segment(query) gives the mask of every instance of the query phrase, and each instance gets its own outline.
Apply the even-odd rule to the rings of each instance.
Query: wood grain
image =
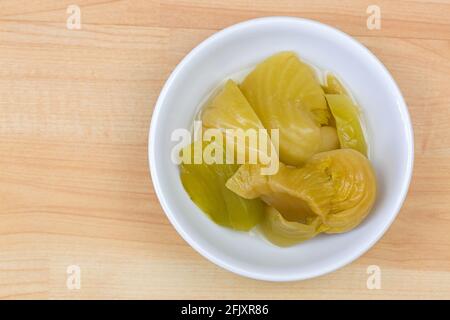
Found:
[[[42,0],[36,1],[9,0],[0,2],[0,298],[26,298],[302,298],[450,298],[450,33],[450,1],[352,1],[348,0],[304,1],[293,0],[263,1],[216,0],[168,1]],[[180,238],[163,213],[152,189],[147,162],[147,134],[153,106],[165,79],[183,56],[202,40],[221,28],[246,19],[270,15],[290,15],[316,19],[350,33],[375,53],[394,75],[408,103],[415,131],[416,153],[414,176],[407,200],[398,218],[383,238],[365,255],[347,267],[320,278],[294,283],[269,283],[246,279],[223,270],[202,258]],[[370,3],[381,6],[382,30],[368,30],[366,26],[366,8]],[[81,290],[68,290],[66,286],[66,267],[78,264],[83,272]],[[67,6],[74,3],[81,7],[82,30],[66,29]],[[368,290],[366,268],[372,264],[380,266],[382,273],[382,290]]]

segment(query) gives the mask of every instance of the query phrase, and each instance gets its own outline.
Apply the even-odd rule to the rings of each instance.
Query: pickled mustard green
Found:
[[[206,164],[205,162],[198,164],[194,164],[194,145],[202,144],[200,147],[204,150],[209,143],[198,141],[183,149],[183,152],[190,152],[192,156],[190,163],[183,162],[180,166],[181,180],[185,189],[194,203],[216,223],[222,226],[238,230],[248,231],[262,220],[264,207],[260,199],[247,200],[242,198],[225,187],[226,181],[235,173],[239,166],[234,164]]]
[[[304,63],[292,52],[281,52],[270,57],[258,65],[244,80],[240,88],[264,126],[269,129],[279,129],[280,137],[279,149],[281,162],[292,165],[300,165],[317,152],[321,141],[320,130],[320,125],[327,125],[330,116],[323,90],[309,67]]]
[[[367,147],[360,120],[360,113],[358,107],[354,105],[351,99],[347,95],[339,94],[327,94],[326,98],[331,111],[336,122],[337,133],[339,138],[341,148],[350,148],[358,151],[364,155],[367,155]]]
[[[320,146],[318,150],[320,152],[328,151],[338,149],[340,148],[340,144],[336,128],[335,128],[331,126],[323,126],[320,128],[321,132],[321,139]]]
[[[237,172],[227,181],[226,186],[231,190],[242,197],[248,199],[254,199],[261,198],[269,205],[277,209],[287,220],[301,222],[305,222],[307,217],[315,215],[324,216],[330,212],[330,200],[334,193],[333,185],[329,175],[326,171],[327,167],[323,166],[298,168],[281,165],[276,175],[262,176],[257,165],[242,165]]]
[[[204,129],[219,129],[221,140],[196,141],[182,150],[183,160],[180,166],[181,181],[190,198],[216,224],[239,231],[247,231],[257,226],[266,239],[279,247],[288,247],[310,239],[322,233],[332,234],[350,231],[363,222],[374,205],[377,193],[376,175],[367,154],[367,146],[358,105],[353,102],[349,93],[335,74],[327,73],[324,83],[320,83],[313,68],[300,60],[295,53],[287,51],[275,54],[257,65],[240,84],[228,79],[215,96],[207,102],[200,115]],[[227,157],[227,146],[234,136],[227,131],[231,130],[279,130],[279,141],[267,139],[267,148],[251,146],[245,141],[238,141],[235,151],[247,160],[243,163],[224,164]],[[248,161],[250,152],[255,152],[261,157],[276,153],[277,172],[269,174],[262,173],[263,163]],[[200,150],[208,154],[213,149],[216,162],[204,161],[204,154],[197,155],[194,150]]]
[[[322,222],[327,228],[327,233],[339,233],[349,231],[358,225],[366,216],[372,207],[375,199],[376,191],[376,179],[371,165],[368,159],[355,150],[349,149],[340,149],[316,154],[302,167],[298,168],[285,166],[281,166],[277,174],[270,176],[261,176],[254,165],[243,165],[237,171],[227,182],[226,186],[235,193],[246,199],[255,199],[260,198],[280,212],[286,220],[304,223],[314,216],[320,217]]]
[[[340,81],[333,74],[329,73],[326,78],[326,85],[322,87],[325,93],[328,94],[339,94],[348,95],[347,91]]]
[[[305,241],[314,237],[318,234],[328,229],[323,225],[319,217],[308,217],[304,223],[286,220],[274,207],[267,206],[263,220],[261,223],[261,230],[265,237],[271,242],[281,247],[287,247]]]
[[[266,131],[262,131],[263,137],[267,145],[263,148],[260,147],[262,142],[259,138],[256,145],[251,145],[245,140],[236,139],[234,135],[227,136],[226,133],[231,131],[225,129],[255,130],[255,133],[264,128],[260,120],[235,82],[229,79],[223,88],[204,109],[201,116],[203,127],[208,128],[221,129],[224,134],[225,142],[231,144],[235,147],[235,154],[248,161],[251,151],[259,159],[267,159],[273,154],[278,162],[278,155],[274,146],[272,145],[270,137]],[[242,150],[245,154],[241,154]]]

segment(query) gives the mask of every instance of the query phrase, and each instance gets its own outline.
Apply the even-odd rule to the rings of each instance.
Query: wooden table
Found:
[[[207,0],[164,1],[44,0],[36,1],[9,0],[0,2],[0,298],[278,298],[450,298],[450,0],[420,1],[363,1],[339,0],[316,1],[282,0],[275,1]],[[395,222],[382,239],[365,255],[350,265],[331,274],[311,280],[291,283],[271,283],[246,279],[221,269],[203,258],[182,240],[168,221],[156,198],[149,175],[147,159],[147,135],[153,106],[167,76],[184,55],[201,41],[221,28],[251,18],[272,15],[290,15],[314,19],[334,26],[354,36],[379,57],[396,79],[407,101],[414,125],[416,153],[414,177],[406,203]],[[381,29],[368,30],[366,9],[371,3],[381,7]],[[379,265],[382,277],[381,289],[369,290],[366,286],[368,265]],[[68,6],[75,3],[81,10],[81,29],[67,29]],[[82,287],[67,286],[68,266],[80,266]]]

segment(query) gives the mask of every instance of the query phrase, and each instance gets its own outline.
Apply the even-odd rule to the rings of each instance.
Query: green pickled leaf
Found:
[[[360,120],[360,113],[358,107],[354,105],[352,101],[348,96],[340,94],[327,94],[326,98],[330,109],[336,122],[337,133],[339,138],[340,144],[342,148],[350,148],[358,151],[367,157],[367,146]]]
[[[235,173],[239,166],[234,164],[209,164],[203,163],[199,164],[189,163],[187,161],[182,163],[180,167],[182,184],[194,203],[215,222],[220,225],[234,229],[246,231],[252,228],[261,221],[263,214],[264,206],[261,200],[257,199],[250,200],[242,198],[225,187],[226,181]],[[193,159],[194,144],[201,145],[202,141],[198,141],[187,147],[190,151]],[[204,149],[208,143],[204,141],[201,147]],[[187,152],[186,147],[182,152]]]
[[[329,126],[324,126],[320,128],[321,134],[321,142],[319,150],[319,152],[323,152],[338,149],[340,148],[339,138],[338,137],[336,128]]]
[[[326,94],[339,94],[348,95],[348,94],[345,88],[342,84],[333,74],[329,73],[326,78],[327,83],[326,86],[322,86],[323,89]]]
[[[243,93],[266,129],[279,129],[279,144],[280,160],[286,164],[299,165],[303,163],[317,151],[320,144],[320,125],[327,125],[330,115],[322,89],[308,65],[300,61],[296,54],[292,52],[281,52],[270,57],[259,64],[245,79],[240,87]]]
[[[315,215],[324,216],[329,213],[331,207],[330,200],[334,193],[334,189],[326,166],[322,166],[303,168],[299,168],[291,167],[280,164],[279,170],[275,175],[265,176],[261,175],[258,166],[254,165],[244,165],[227,181],[226,186],[231,190],[242,197],[249,199],[261,198],[269,205],[275,207],[288,221],[305,222],[308,216]]]
[[[264,218],[261,224],[261,229],[266,238],[275,245],[283,247],[291,246],[310,239],[322,232],[327,230],[326,226],[322,225],[321,219],[317,216],[313,217],[308,217],[304,223],[286,220],[274,207],[267,206]]]
[[[339,149],[315,154],[303,167],[297,168],[281,165],[277,174],[270,176],[260,176],[257,166],[244,165],[227,181],[226,186],[235,193],[245,198],[252,199],[259,197],[265,202],[279,211],[286,220],[305,223],[312,217],[318,216],[327,228],[326,233],[340,233],[353,229],[367,216],[374,203],[376,195],[376,178],[369,160],[360,153],[351,149]]]
[[[228,80],[224,87],[204,109],[202,113],[202,122],[205,129],[220,129],[225,137],[225,142],[231,145],[230,149],[234,146],[236,158],[242,158],[247,164],[252,158],[256,164],[257,161],[267,163],[268,159],[273,159],[278,162],[278,154],[268,134],[260,120],[234,81]],[[241,139],[237,138],[237,130],[241,130],[242,134]],[[253,136],[254,140],[249,138]]]

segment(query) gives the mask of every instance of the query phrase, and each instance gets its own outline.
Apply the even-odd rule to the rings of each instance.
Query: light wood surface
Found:
[[[300,298],[450,298],[450,0],[372,1],[329,0],[325,1],[275,0],[270,1],[214,0],[157,1],[53,0],[0,0],[0,298]],[[415,133],[416,155],[414,175],[407,200],[396,221],[382,239],[365,255],[350,265],[331,274],[306,281],[290,283],[270,283],[243,278],[221,269],[203,258],[184,242],[169,223],[156,198],[149,175],[147,159],[147,135],[153,106],[166,78],[181,58],[201,41],[221,28],[251,18],[272,15],[289,15],[315,19],[336,27],[354,36],[379,57],[396,79],[409,106]],[[67,30],[67,6],[77,4],[81,9],[82,30]],[[380,5],[382,17],[380,30],[368,30],[366,7],[372,4]],[[382,273],[381,290],[366,289],[368,265],[378,265]],[[68,265],[78,265],[81,269],[81,290],[69,290],[66,285]]]

